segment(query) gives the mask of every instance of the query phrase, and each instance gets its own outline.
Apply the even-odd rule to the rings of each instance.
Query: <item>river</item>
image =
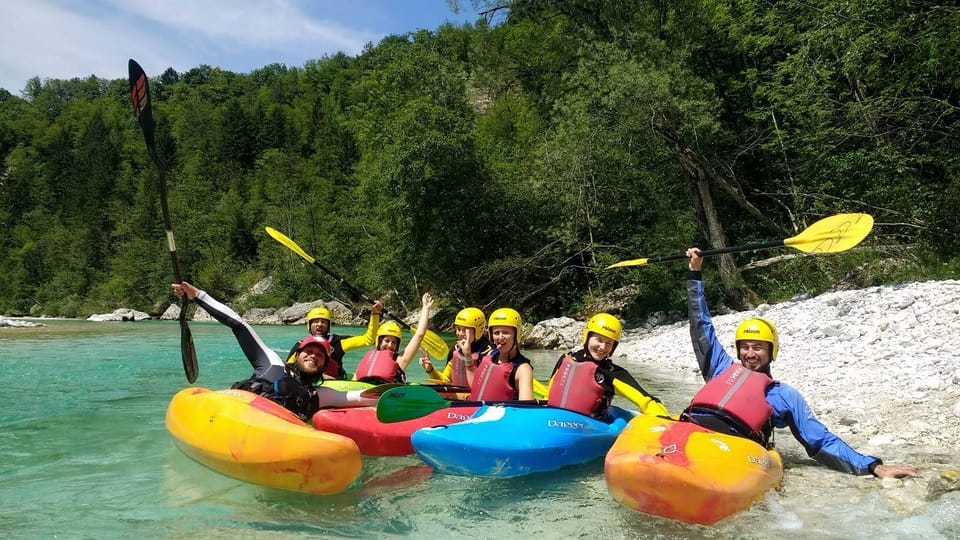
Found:
[[[8,388],[0,396],[0,538],[266,538],[281,533],[290,538],[331,538],[407,537],[422,538],[853,538],[960,538],[960,493],[954,492],[923,501],[927,479],[918,478],[889,485],[876,479],[839,474],[808,460],[786,430],[776,438],[786,460],[785,486],[744,512],[711,527],[693,526],[643,515],[618,505],[606,491],[602,461],[558,472],[511,479],[466,478],[434,474],[416,458],[366,458],[359,485],[336,496],[310,496],[263,488],[223,477],[189,460],[175,448],[164,426],[164,411],[171,396],[186,385],[180,359],[177,322],[98,323],[68,320],[46,320],[43,328],[0,328],[0,361]],[[200,366],[198,385],[221,389],[251,372],[228,328],[215,323],[191,323]],[[691,382],[677,382],[675,374],[635,371],[639,380],[673,409],[681,405],[696,389]],[[257,326],[265,342],[282,354],[303,334],[303,327]],[[546,379],[558,353],[528,350],[539,379]],[[356,366],[360,354],[350,353],[347,367]],[[356,333],[362,329],[337,328],[344,333]]]

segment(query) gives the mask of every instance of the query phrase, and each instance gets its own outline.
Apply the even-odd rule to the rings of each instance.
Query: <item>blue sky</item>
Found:
[[[0,0],[0,86],[17,96],[31,77],[67,79],[92,75],[109,79],[126,78],[127,58],[135,58],[152,77],[171,67],[180,72],[204,64],[244,73],[274,62],[301,67],[307,60],[342,51],[355,56],[368,43],[378,43],[384,36],[425,29],[434,30],[444,23],[474,22],[477,16],[468,0],[461,1],[460,13],[454,13],[445,0],[29,0]]]

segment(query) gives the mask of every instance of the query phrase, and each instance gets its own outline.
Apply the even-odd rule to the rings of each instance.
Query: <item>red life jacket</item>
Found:
[[[598,412],[603,402],[605,390],[596,380],[595,376],[598,364],[592,361],[576,361],[569,353],[563,359],[550,385],[547,405],[566,409],[590,416]]]
[[[371,380],[394,381],[401,382],[401,370],[395,359],[397,354],[393,351],[372,349],[365,354],[358,366],[354,376],[354,380],[362,381]]]
[[[720,412],[733,418],[757,434],[761,433],[766,423],[772,416],[773,410],[765,398],[765,391],[774,381],[764,373],[752,371],[741,365],[732,365],[704,385],[694,397],[687,410],[691,411],[697,408]]]
[[[338,378],[341,377],[341,365],[336,359],[330,358],[327,362],[322,373],[334,378]]]
[[[460,350],[455,348],[451,353],[451,357],[449,361],[451,365],[450,378],[450,384],[455,385],[466,386],[470,385],[467,378],[467,363]],[[472,360],[468,364],[476,366],[480,357],[479,353],[472,353],[470,356]]]
[[[515,368],[515,364],[509,361],[498,363],[493,363],[493,357],[489,354],[484,356],[475,372],[469,400],[513,400],[518,399],[518,391],[510,385],[511,376]]]

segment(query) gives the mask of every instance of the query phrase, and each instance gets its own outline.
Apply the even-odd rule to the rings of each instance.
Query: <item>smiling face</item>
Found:
[[[456,325],[454,329],[458,341],[462,340],[466,340],[472,343],[476,339],[475,332],[474,328],[464,326]]]
[[[594,333],[590,333],[586,345],[587,350],[594,360],[600,361],[611,355],[617,344],[617,342],[607,337]]]
[[[771,361],[771,344],[765,341],[753,340],[741,340],[737,342],[737,352],[738,358],[743,366],[753,371],[764,371]]]
[[[377,349],[380,350],[387,350],[395,352],[398,350],[400,343],[400,339],[393,336],[386,335],[381,337]]]
[[[508,360],[513,358],[516,354],[516,331],[513,327],[507,326],[493,326],[490,328],[492,345],[499,350],[501,355],[507,355],[502,358]]]
[[[301,349],[297,354],[296,363],[297,367],[302,374],[312,376],[321,373],[325,366],[328,359],[325,348],[318,344],[309,344]]]

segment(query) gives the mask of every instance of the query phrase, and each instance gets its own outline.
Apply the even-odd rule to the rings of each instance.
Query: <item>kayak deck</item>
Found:
[[[221,474],[258,485],[313,494],[330,494],[345,490],[358,478],[362,465],[360,453],[354,441],[339,435],[315,430],[281,406],[261,396],[240,390],[212,391],[204,388],[192,387],[180,391],[172,399],[166,412],[166,426],[178,448],[191,459]]]
[[[440,473],[465,476],[510,477],[555,470],[564,467],[588,462],[603,456],[635,412],[612,407],[609,418],[600,420],[564,409],[549,407],[483,406],[469,420],[443,427],[420,429],[413,434],[412,443],[417,455]]]
[[[313,425],[316,429],[339,434],[352,439],[357,445],[361,453],[368,456],[401,456],[414,454],[414,450],[411,441],[412,434],[420,428],[445,425],[467,420],[480,406],[469,407],[443,408],[418,418],[397,422],[384,423],[377,419],[376,407],[338,408],[318,411],[312,418]]]
[[[642,415],[631,421],[609,451],[605,461],[605,476],[609,492],[620,503],[641,512],[691,523],[709,525],[747,508],[771,489],[779,486],[784,470],[779,452],[764,449],[761,445],[745,438],[714,432],[690,422],[683,422],[670,418]]]

